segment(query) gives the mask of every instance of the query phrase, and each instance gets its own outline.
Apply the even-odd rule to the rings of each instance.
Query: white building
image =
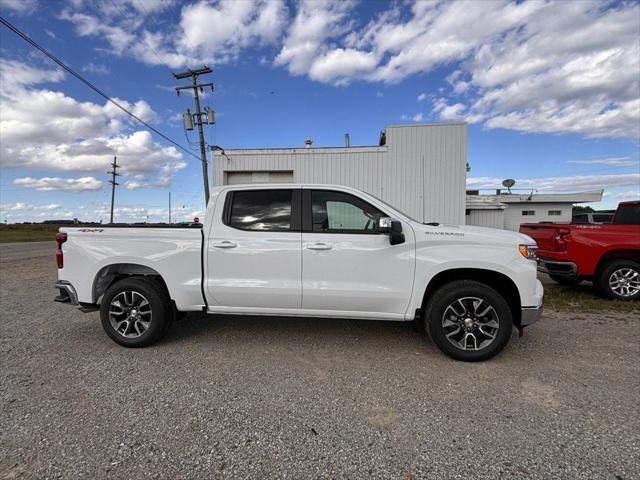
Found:
[[[571,222],[573,205],[579,203],[598,202],[602,200],[603,190],[576,193],[538,194],[534,193],[522,195],[518,194],[497,193],[493,195],[467,195],[466,218],[466,224],[499,228],[517,231],[522,223],[554,222]]]
[[[396,125],[386,127],[378,145],[354,147],[239,149],[213,152],[213,185],[278,182],[339,184],[358,188],[376,196],[418,220],[426,222],[432,221],[461,224],[465,222],[465,180],[467,160],[467,126],[463,123],[437,124]]]

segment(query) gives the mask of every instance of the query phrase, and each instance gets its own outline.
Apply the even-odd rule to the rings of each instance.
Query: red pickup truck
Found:
[[[610,224],[521,224],[520,232],[529,235],[537,242],[539,260],[538,269],[548,274],[553,280],[566,285],[575,285],[584,280],[592,280],[597,291],[605,297],[626,300],[640,300],[640,200],[620,203]]]

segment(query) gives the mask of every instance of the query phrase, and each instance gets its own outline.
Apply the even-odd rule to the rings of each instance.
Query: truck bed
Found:
[[[114,225],[94,227],[61,227],[59,232],[67,234],[67,240],[62,246],[64,265],[59,271],[59,280],[73,280],[79,302],[91,304],[96,302],[96,284],[106,275],[112,274],[117,265],[137,266],[141,271],[159,275],[167,280],[166,285],[177,306],[185,310],[199,309],[204,303],[201,289],[202,269],[202,251],[203,237],[201,224],[195,225]]]

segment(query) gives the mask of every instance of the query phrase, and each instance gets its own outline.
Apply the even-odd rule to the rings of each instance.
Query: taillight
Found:
[[[63,266],[63,257],[62,244],[67,241],[67,233],[57,232],[55,239],[57,243],[56,258],[57,268],[62,270]]]
[[[556,232],[554,239],[554,251],[562,252],[566,251],[567,245],[564,237],[570,234],[571,230],[566,228],[559,228]]]

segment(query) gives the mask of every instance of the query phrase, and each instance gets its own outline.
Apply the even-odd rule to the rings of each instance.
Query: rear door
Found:
[[[377,218],[388,214],[363,199],[349,193],[333,190],[303,189],[302,277],[303,283],[303,308],[312,311],[334,312],[338,315],[357,316],[375,318],[403,318],[411,298],[415,263],[415,243],[412,229],[404,223],[405,243],[391,246],[388,235],[377,233],[375,227]]]
[[[224,201],[217,203],[207,245],[207,290],[213,301],[213,310],[248,310],[252,308],[267,309],[301,309],[301,242],[300,189],[288,188],[256,188],[252,189],[233,189],[226,192]]]

